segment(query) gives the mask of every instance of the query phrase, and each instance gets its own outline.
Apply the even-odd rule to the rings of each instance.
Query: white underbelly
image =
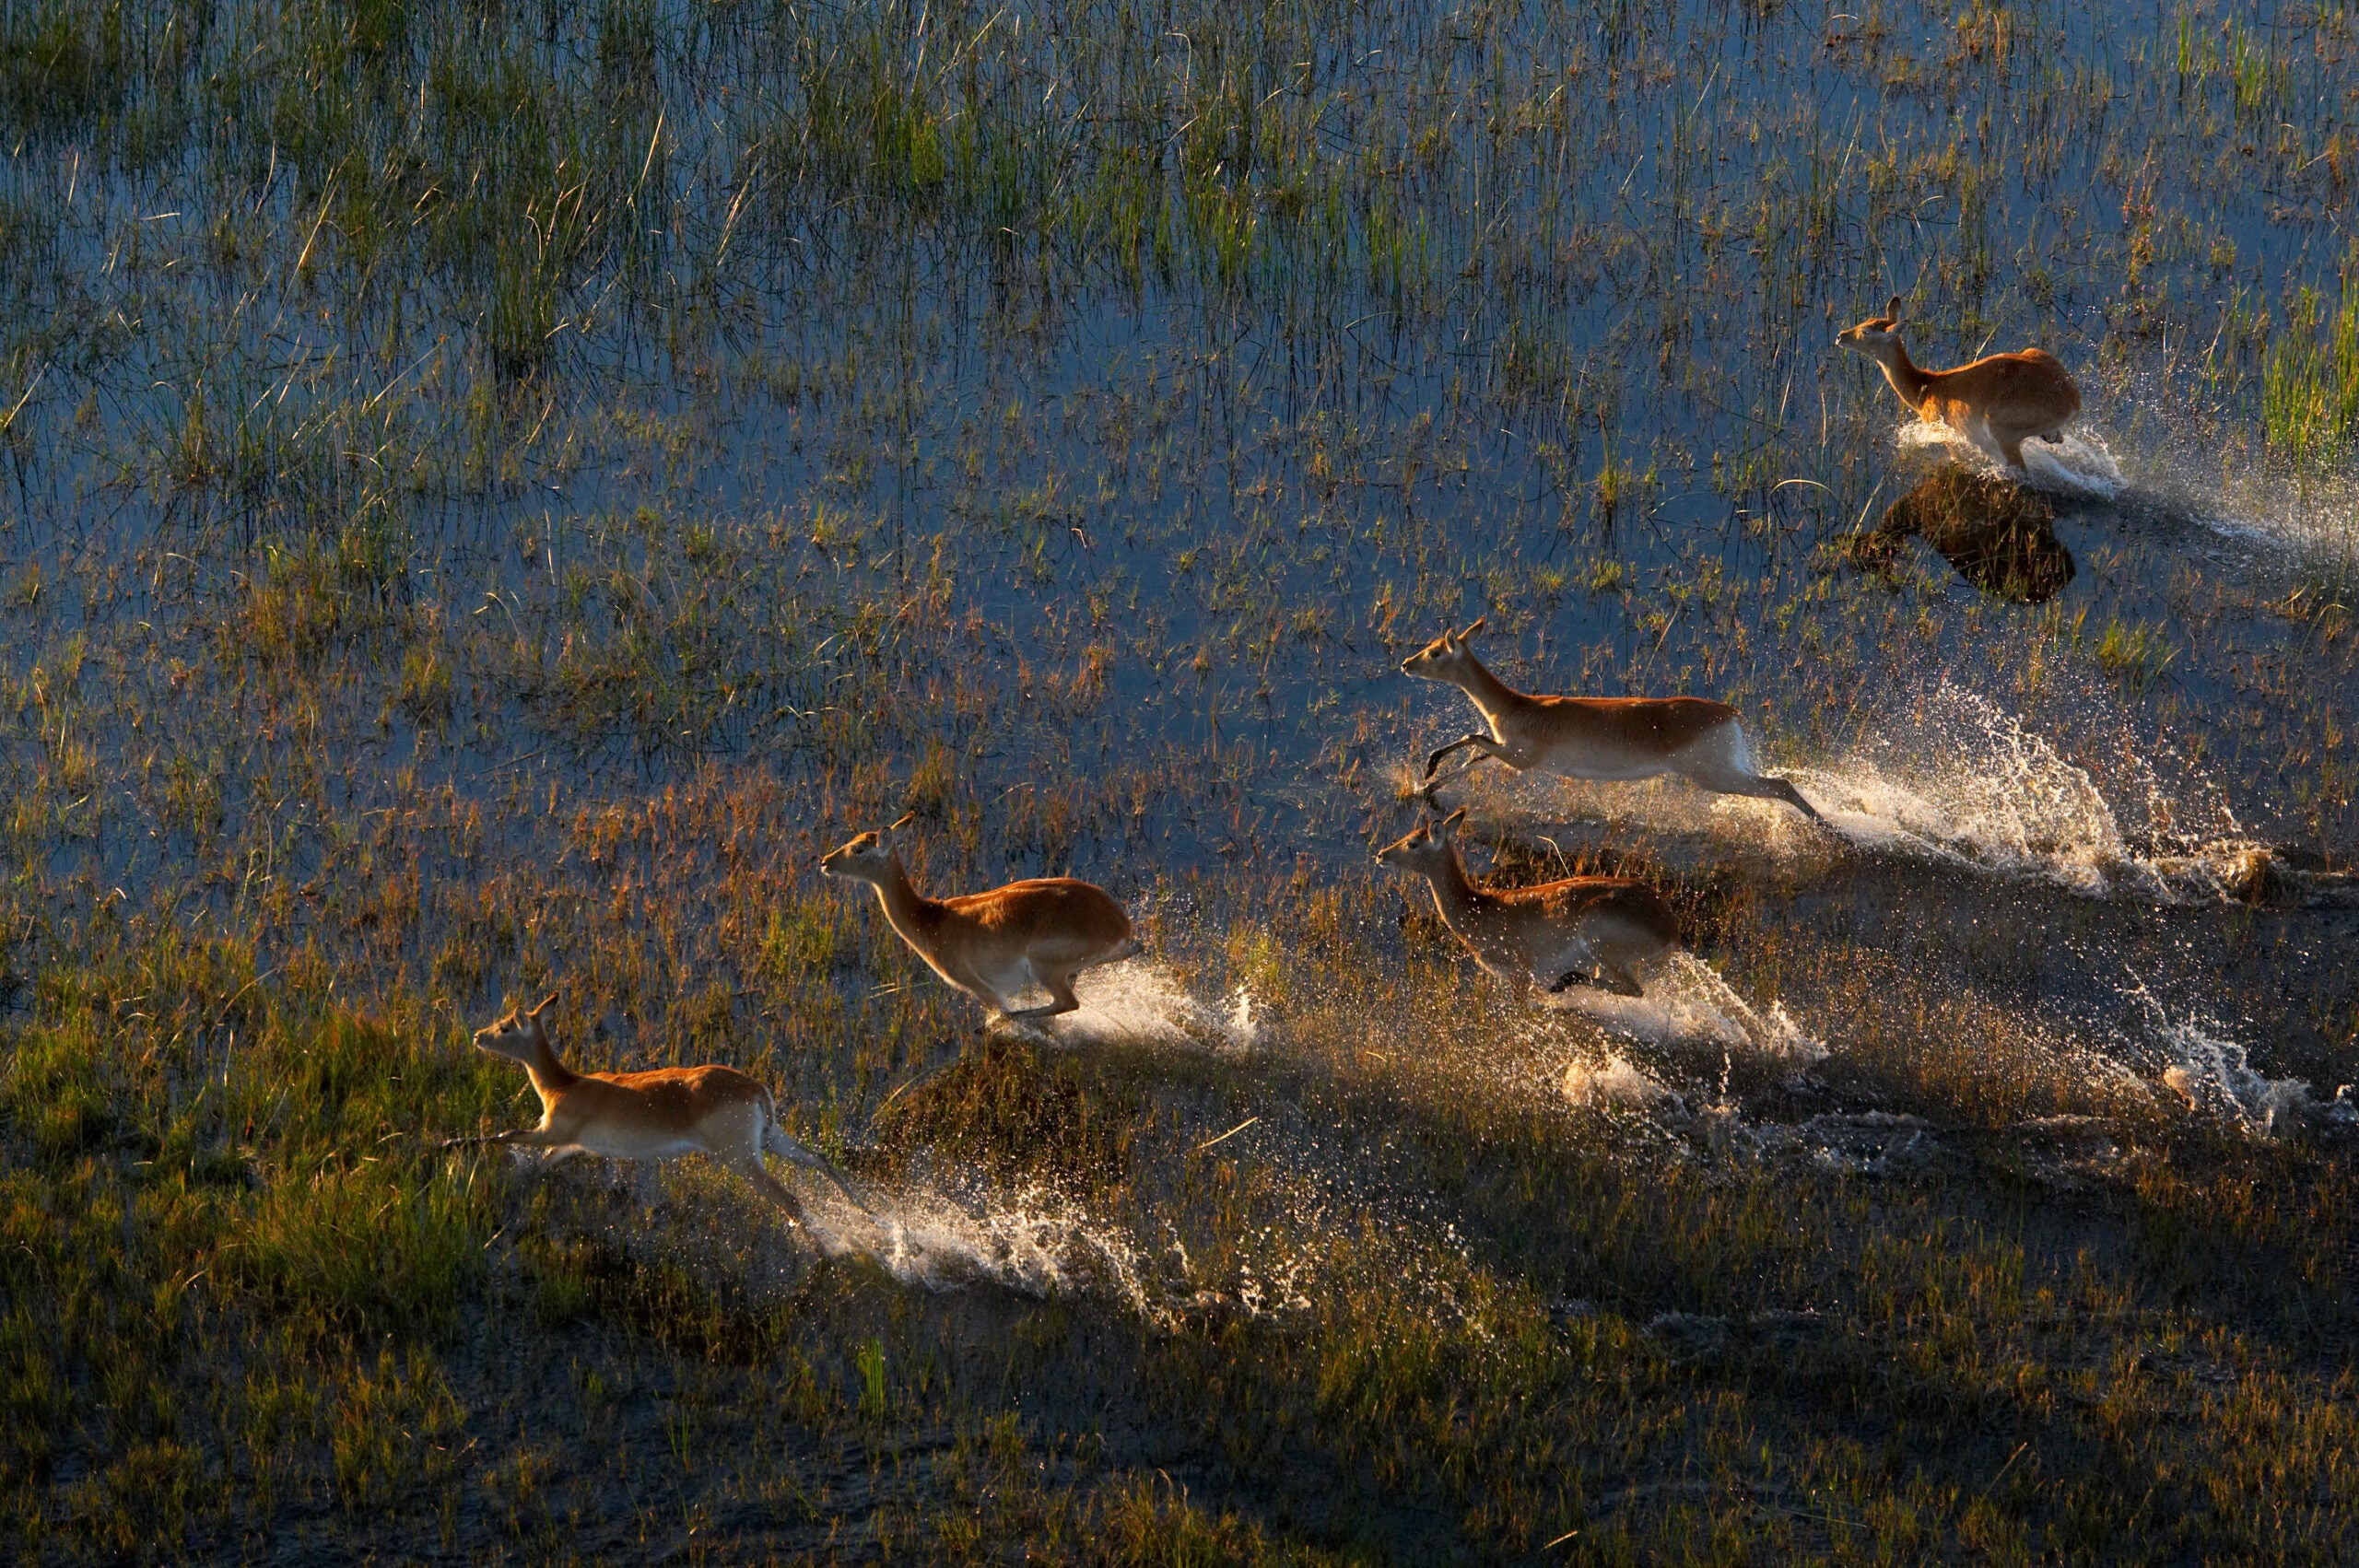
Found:
[[[1568,972],[1577,972],[1585,976],[1597,965],[1594,956],[1586,942],[1576,939],[1561,945],[1535,971],[1535,975],[1551,983]]]
[[[1018,960],[996,970],[985,973],[984,978],[1003,997],[1015,997],[1035,984],[1038,977],[1029,960]]]
[[[702,1152],[703,1144],[693,1139],[671,1133],[605,1130],[590,1132],[577,1139],[577,1144],[588,1153],[609,1158],[650,1160],[665,1160]]]
[[[1537,765],[1540,770],[1576,779],[1604,781],[1634,781],[1652,778],[1672,770],[1670,762],[1664,758],[1611,757],[1559,757],[1543,755]]]

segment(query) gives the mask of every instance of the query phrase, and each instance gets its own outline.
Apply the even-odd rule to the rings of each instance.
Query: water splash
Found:
[[[1086,973],[1077,979],[1074,992],[1083,1004],[1079,1012],[1039,1022],[1032,1027],[1059,1045],[1137,1044],[1189,1047],[1233,1059],[1250,1055],[1261,1041],[1262,1028],[1250,993],[1241,987],[1220,1003],[1209,1003],[1191,995],[1168,969],[1145,959],[1133,959]]]
[[[2250,1067],[2247,1047],[2214,1034],[2191,1020],[2174,1025],[2172,1047],[2177,1059],[2161,1074],[2164,1084],[2180,1095],[2192,1112],[2258,1137],[2274,1138],[2283,1125],[2317,1105],[2307,1080],[2267,1078]]]
[[[2135,460],[2136,491],[2143,498],[2226,541],[2302,565],[2328,579],[2348,582],[2359,569],[2359,479],[2345,474],[2306,474],[2290,471],[2264,451],[2248,451],[2231,438],[2190,439],[2188,432],[2207,429],[2207,415],[2187,406],[2163,388],[2121,388],[2154,430]]]
[[[921,1179],[873,1193],[871,1214],[839,1206],[810,1232],[830,1256],[868,1259],[902,1284],[940,1293],[987,1285],[1037,1299],[1084,1294],[1121,1303],[1152,1324],[1173,1328],[1188,1315],[1220,1310],[1256,1317],[1305,1311],[1320,1262],[1314,1250],[1289,1247],[1267,1232],[1268,1255],[1238,1258],[1222,1279],[1206,1278],[1175,1234],[1166,1246],[1152,1249],[1049,1186],[1032,1185],[1000,1193],[980,1188],[957,1192]]]
[[[2161,743],[2122,746],[2126,782],[2118,810],[2089,772],[1999,704],[1943,678],[1913,698],[1889,704],[1892,714],[1837,762],[1782,769],[1843,838],[1860,848],[2057,884],[2089,897],[2132,897],[2162,905],[2252,899],[2276,889],[2312,899],[2337,897],[2337,878],[2291,872],[2244,833],[2222,792]],[[1468,774],[1456,789],[1483,821],[1523,827],[1567,817],[1710,837],[1734,851],[1787,860],[1822,856],[1828,846],[1825,832],[1791,808],[1774,802],[1710,794],[1672,778],[1605,785],[1488,766]]]
[[[2022,445],[2025,468],[2021,474],[1944,425],[1914,420],[1898,427],[1895,443],[1904,450],[1940,448],[1978,472],[2020,483],[2026,482],[2040,489],[2110,500],[2121,496],[2129,483],[2102,435],[2083,426],[2068,428],[2060,444],[2031,439]]]
[[[2142,983],[2125,994],[2142,1004],[2168,1061],[2160,1075],[2163,1084],[2179,1096],[2194,1115],[2256,1138],[2271,1139],[2312,1114],[2349,1108],[2347,1087],[2330,1103],[2316,1099],[2306,1080],[2267,1077],[2251,1066],[2248,1047],[2229,1037],[2220,1021],[2190,1012],[2175,1019]]]
[[[1802,1029],[1781,1003],[1773,1003],[1765,1016],[1712,969],[1690,953],[1678,952],[1652,968],[1644,978],[1646,994],[1633,999],[1579,988],[1550,998],[1550,1004],[1574,1010],[1602,1025],[1637,1039],[1661,1045],[1714,1046],[1805,1065],[1826,1058],[1829,1048]]]
[[[1563,1097],[1579,1108],[1647,1110],[1678,1098],[1672,1090],[1652,1075],[1625,1057],[1609,1049],[1600,1060],[1575,1060],[1565,1069],[1562,1084]]]
[[[2088,773],[1998,704],[1943,680],[1915,704],[1907,725],[1886,725],[1835,767],[1795,769],[1792,776],[1837,833],[1860,848],[2048,882],[2090,897],[2130,896],[2167,905],[2243,895],[2265,850],[2239,835],[2224,803],[2212,806],[2223,831],[2210,837],[2175,827],[2182,813],[2147,767],[2145,812],[2171,848],[2132,848],[2112,805]]]
[[[1143,1309],[1147,1306],[1146,1259],[1125,1235],[1093,1222],[1086,1212],[1049,1188],[1033,1186],[1003,1195],[970,1197],[964,1201],[921,1182],[890,1190],[871,1189],[872,1214],[837,1208],[812,1235],[831,1256],[859,1256],[874,1261],[904,1284],[942,1292],[988,1282],[1034,1298],[1083,1292],[1109,1295]]]

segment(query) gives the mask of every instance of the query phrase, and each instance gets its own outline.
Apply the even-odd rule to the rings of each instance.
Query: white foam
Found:
[[[2083,427],[2068,427],[2060,443],[2052,444],[2035,439],[2022,444],[2025,468],[2019,474],[1947,426],[1919,420],[1905,424],[1896,430],[1895,444],[1905,449],[1943,448],[1967,466],[1989,475],[2029,484],[2037,488],[2112,499],[2127,487],[2127,479],[2101,434]]]
[[[2175,1026],[2173,1047],[2178,1059],[2161,1074],[2164,1083],[2181,1096],[2193,1112],[2259,1137],[2275,1137],[2283,1121],[2315,1104],[2307,1080],[2267,1078],[2250,1067],[2247,1047],[2189,1022]]]
[[[1645,1110],[1676,1098],[1672,1091],[1642,1068],[1610,1049],[1601,1060],[1577,1060],[1567,1066],[1563,1076],[1563,1092],[1567,1100],[1578,1107]]]
[[[874,1216],[846,1211],[836,1213],[821,1244],[834,1255],[853,1253],[869,1258],[903,1283],[943,1292],[986,1281],[1035,1298],[1094,1289],[1142,1305],[1147,1297],[1142,1284],[1143,1258],[1126,1236],[1097,1224],[1050,1189],[1035,1187],[980,1202],[962,1203],[922,1184],[888,1191],[869,1189]]]
[[[1623,997],[1587,988],[1575,988],[1550,998],[1550,1004],[1577,1011],[1598,1024],[1636,1038],[1663,1045],[1708,1045],[1807,1064],[1830,1054],[1823,1043],[1802,1031],[1781,1003],[1773,1003],[1766,1017],[1705,963],[1684,951],[1671,954],[1643,976],[1644,996]]]
[[[1034,1023],[1032,1027],[1060,1045],[1129,1043],[1191,1047],[1232,1058],[1249,1055],[1260,1042],[1262,1028],[1250,993],[1241,986],[1221,1003],[1207,1003],[1189,993],[1168,969],[1147,960],[1135,958],[1084,973],[1074,983],[1081,1011]]]
[[[2335,1115],[2335,1108],[2346,1104],[2347,1089],[2332,1102],[2320,1102],[2312,1094],[2307,1080],[2267,1077],[2251,1066],[2248,1047],[2228,1036],[2220,1022],[2192,1013],[2175,1019],[2142,985],[2129,994],[2146,1007],[2152,1027],[2169,1060],[2160,1075],[2162,1082],[2180,1097],[2193,1114],[2253,1137],[2270,1140],[2310,1113]]]
[[[1153,1253],[1119,1227],[1101,1223],[1051,1188],[1032,1186],[1003,1193],[979,1192],[960,1197],[917,1180],[887,1190],[870,1188],[873,1214],[832,1205],[827,1224],[809,1227],[829,1256],[866,1258],[903,1284],[941,1293],[986,1284],[1039,1299],[1086,1293],[1121,1302],[1150,1322],[1170,1328],[1185,1310],[1220,1306],[1260,1316],[1308,1309],[1316,1258],[1283,1248],[1265,1258],[1238,1259],[1225,1280],[1204,1281],[1176,1236],[1171,1246]]]

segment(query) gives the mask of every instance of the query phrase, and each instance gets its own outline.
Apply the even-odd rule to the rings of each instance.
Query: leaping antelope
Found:
[[[1617,877],[1577,877],[1521,889],[1490,891],[1469,880],[1452,835],[1467,812],[1462,808],[1438,823],[1425,821],[1405,837],[1378,852],[1379,862],[1428,878],[1441,919],[1486,969],[1509,984],[1519,1003],[1527,1000],[1535,978],[1555,993],[1589,979],[1617,995],[1643,995],[1636,969],[1677,946],[1677,919],[1657,892],[1642,881]]]
[[[541,1017],[558,998],[554,992],[532,1009],[515,1009],[473,1036],[475,1047],[524,1065],[543,1106],[543,1118],[534,1128],[445,1141],[443,1148],[493,1144],[547,1149],[551,1164],[584,1153],[611,1158],[661,1160],[703,1152],[742,1174],[799,1224],[804,1211],[795,1194],[769,1173],[762,1159],[764,1147],[823,1176],[864,1211],[868,1207],[828,1162],[779,1129],[771,1091],[753,1078],[730,1067],[714,1065],[615,1073],[577,1073],[564,1064],[548,1040]]]
[[[1816,822],[1821,815],[1786,778],[1755,773],[1735,708],[1697,697],[1602,698],[1533,695],[1515,691],[1488,671],[1472,651],[1468,639],[1485,625],[1480,617],[1460,633],[1448,631],[1401,664],[1403,673],[1459,686],[1473,700],[1489,725],[1489,733],[1471,732],[1432,753],[1426,761],[1421,791],[1430,799],[1442,758],[1465,747],[1481,754],[1450,778],[1456,778],[1488,756],[1520,771],[1535,769],[1573,779],[1633,781],[1672,773],[1707,790],[1787,802]]]
[[[1899,336],[1901,297],[1894,295],[1884,315],[1864,321],[1838,333],[1837,344],[1874,359],[1895,393],[1928,423],[1943,425],[2018,473],[2023,473],[2022,441],[2034,436],[2051,444],[2061,442],[2063,425],[2079,412],[2083,404],[2071,377],[2053,356],[2038,348],[1995,354],[1947,370],[1926,371],[1913,365]]]
[[[871,883],[892,928],[941,978],[1014,1021],[1045,1018],[1076,1011],[1081,1005],[1073,989],[1074,977],[1084,969],[1121,960],[1141,951],[1128,916],[1116,901],[1092,883],[1067,877],[1027,879],[980,893],[934,900],[917,892],[886,836],[909,820],[906,816],[884,831],[863,833],[821,860],[823,875]],[[1011,1000],[1036,982],[1049,992],[1050,1004],[1017,1011]]]

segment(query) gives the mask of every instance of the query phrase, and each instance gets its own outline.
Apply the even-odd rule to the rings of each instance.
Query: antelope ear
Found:
[[[886,835],[895,833],[914,820],[914,811],[905,813],[887,826],[879,837],[882,837]]]
[[[548,1009],[558,1000],[561,991],[552,991],[538,1004],[527,1011],[525,1016],[536,1020]]]
[[[1889,300],[1886,310],[1887,331],[1896,330],[1901,322],[1902,297],[1895,293]]]
[[[1486,616],[1478,616],[1475,620],[1465,627],[1459,635],[1460,640],[1462,642],[1483,629],[1486,621]]]
[[[1462,806],[1441,821],[1439,826],[1443,833],[1449,834],[1454,833],[1466,817],[1470,808]]]

